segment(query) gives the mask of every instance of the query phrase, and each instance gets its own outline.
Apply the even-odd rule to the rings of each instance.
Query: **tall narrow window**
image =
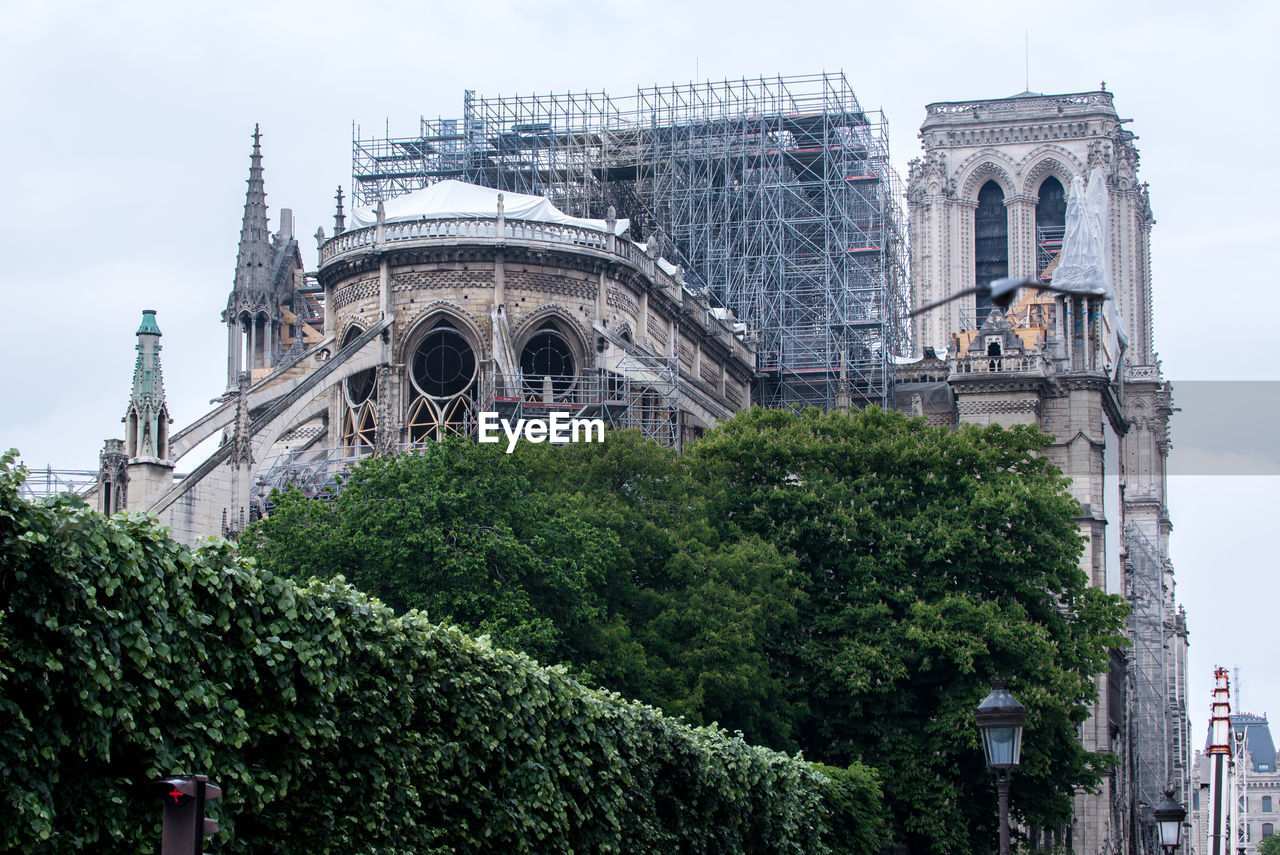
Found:
[[[1272,796],[1263,796],[1261,800],[1262,802],[1262,811],[1268,813],[1272,811]]]
[[[984,284],[1008,276],[1008,219],[1003,190],[995,181],[989,181],[979,191],[978,204],[975,214],[975,284]],[[975,308],[976,328],[980,328],[992,307],[989,297],[977,295]]]
[[[1062,247],[1065,225],[1066,200],[1063,185],[1055,176],[1049,176],[1042,183],[1039,189],[1036,208],[1036,275],[1041,276],[1057,256]]]
[[[376,401],[377,395],[376,370],[371,368],[353,374],[344,381],[343,390],[346,406],[346,412],[343,423],[343,445],[359,456],[372,452],[376,430]],[[349,328],[341,343],[344,349],[359,338],[363,331],[358,326]]]

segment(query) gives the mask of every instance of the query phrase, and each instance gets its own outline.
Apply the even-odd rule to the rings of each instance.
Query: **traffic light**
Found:
[[[154,782],[153,786],[164,801],[164,809],[161,848],[161,855],[202,855],[202,837],[216,833],[218,829],[216,821],[204,817],[205,803],[221,797],[221,788],[208,782],[207,775],[175,776]]]

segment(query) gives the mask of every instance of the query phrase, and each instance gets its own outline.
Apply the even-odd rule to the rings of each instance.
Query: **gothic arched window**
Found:
[[[974,224],[975,246],[975,284],[983,284],[1008,276],[1008,216],[1004,201],[1004,193],[999,184],[993,180],[985,183],[979,191]],[[976,329],[981,327],[992,307],[989,297],[977,295],[975,307]]]
[[[553,322],[547,322],[531,336],[521,351],[520,364],[525,387],[525,395],[537,399],[546,397],[548,390],[557,402],[570,391],[576,379],[577,367],[573,349],[567,338]]]
[[[1065,226],[1066,201],[1064,187],[1055,176],[1049,176],[1041,183],[1038,194],[1035,214],[1036,224],[1036,268],[1037,276],[1041,275],[1061,250]]]
[[[361,454],[372,452],[376,421],[375,410],[377,395],[376,370],[371,368],[357,372],[346,379],[342,386],[345,409],[343,424],[343,446],[355,448]],[[342,348],[346,348],[360,337],[363,332],[358,326],[351,326],[342,339]]]
[[[474,398],[477,364],[475,351],[466,336],[452,325],[448,319],[442,318],[424,335],[412,351],[409,374],[412,390],[408,421],[409,442],[416,443],[440,439],[448,435],[471,436],[475,426]]]

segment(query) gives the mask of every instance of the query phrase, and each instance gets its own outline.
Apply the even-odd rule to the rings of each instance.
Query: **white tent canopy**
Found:
[[[607,221],[573,217],[566,214],[544,197],[502,191],[454,180],[445,180],[385,201],[384,206],[386,223],[435,219],[496,217],[499,193],[503,196],[504,216],[508,219],[529,220],[609,232]],[[371,227],[377,223],[376,207],[355,207],[348,219],[348,229]],[[617,220],[613,233],[620,235],[629,228],[629,219]]]

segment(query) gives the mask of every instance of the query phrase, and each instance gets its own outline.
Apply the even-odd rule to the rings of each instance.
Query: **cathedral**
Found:
[[[1025,829],[1034,846],[1064,846],[1081,855],[1157,852],[1149,811],[1167,785],[1187,805],[1190,781],[1186,681],[1187,624],[1175,598],[1165,474],[1173,396],[1153,347],[1150,235],[1154,220],[1135,142],[1107,90],[928,104],[904,196],[875,122],[840,85],[818,81],[827,101],[801,98],[811,78],[743,83],[726,97],[691,86],[679,102],[721,105],[658,125],[653,92],[554,124],[570,111],[467,96],[462,120],[427,124],[416,139],[358,143],[350,211],[339,189],[331,233],[316,233],[318,260],[309,270],[288,209],[269,229],[260,138],[255,128],[234,280],[221,320],[227,327],[227,385],[209,413],[171,431],[160,370],[160,319],[144,311],[125,438],[105,442],[94,500],[101,509],[145,508],[187,542],[207,533],[233,537],[270,508],[270,489],[292,483],[320,495],[353,461],[454,435],[474,437],[481,412],[515,418],[561,413],[635,429],[675,448],[748,406],[892,406],[936,424],[1032,424],[1054,438],[1047,455],[1067,476],[1080,507],[1081,567],[1095,586],[1128,599],[1131,648],[1113,651],[1110,671],[1097,676],[1098,701],[1080,736],[1086,747],[1118,758],[1100,791],[1077,795],[1073,822],[1058,829]],[[1030,286],[1003,312],[979,293],[907,320],[907,312],[1006,276],[1051,283],[1068,270],[1065,250],[1089,234],[1105,290],[1063,296]],[[215,452],[178,480],[174,462],[214,435],[223,439]],[[1073,219],[1088,196],[1092,221]]]

